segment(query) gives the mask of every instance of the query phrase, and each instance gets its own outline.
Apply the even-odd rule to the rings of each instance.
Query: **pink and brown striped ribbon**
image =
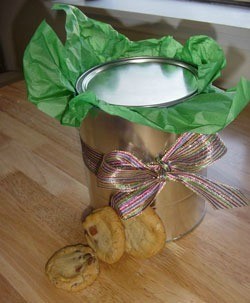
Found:
[[[152,163],[144,163],[129,152],[118,150],[103,154],[93,149],[86,144],[82,142],[83,152],[83,157],[86,165],[97,177],[99,186],[108,189],[117,191],[111,198],[111,206],[116,209],[121,218],[126,219],[137,215],[153,202],[160,191],[168,180],[177,181],[182,183],[197,194],[207,200],[214,208],[219,209],[244,206],[248,205],[246,198],[236,189],[227,185],[212,181],[207,178],[196,173],[223,156],[226,152],[226,148],[217,134],[206,135],[190,133],[186,133],[179,137],[175,144],[159,158]]]

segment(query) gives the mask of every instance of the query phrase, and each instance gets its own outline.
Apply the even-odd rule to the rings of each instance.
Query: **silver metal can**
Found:
[[[196,93],[197,89],[194,68],[185,63],[161,58],[148,58],[140,58],[124,59],[102,65],[89,71],[79,78],[77,85],[78,92],[90,89],[95,92],[98,98],[104,99],[108,103],[126,106],[167,106],[186,101],[187,97]],[[87,117],[82,123],[80,130],[81,140],[92,148],[105,154],[114,150],[120,150],[129,151],[145,163],[151,162],[174,144],[179,135],[165,132],[146,126],[134,123],[117,116],[111,115],[99,110],[97,115]],[[153,206],[165,225],[168,241],[177,239],[189,232],[199,224],[204,216],[206,207],[204,201],[179,182],[167,181],[163,189],[157,196]],[[98,187],[96,176],[87,169],[88,182],[92,208],[96,208],[108,205],[113,191]],[[155,93],[156,88],[146,89],[150,77],[159,80],[157,90],[175,90],[178,86],[178,93],[164,94],[164,92]],[[147,80],[143,84],[142,77]],[[177,81],[183,83],[173,84]]]

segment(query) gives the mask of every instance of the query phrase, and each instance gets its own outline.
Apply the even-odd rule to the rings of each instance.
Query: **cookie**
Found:
[[[121,257],[125,250],[125,235],[124,228],[118,216],[113,208],[107,206],[95,210],[88,216],[86,218],[83,224],[86,239],[89,245],[95,252],[98,258],[103,261],[110,264],[117,262]]]
[[[164,227],[162,222],[159,217],[151,207],[147,207],[140,215],[134,217],[127,220],[122,220],[125,229],[126,241],[126,252],[131,255],[135,257],[142,258],[149,258],[154,255],[158,253],[165,245],[166,239],[166,235]]]
[[[45,267],[45,271],[50,281],[57,287],[72,292],[79,291],[85,288],[94,282],[97,277],[99,273],[99,265],[98,260],[95,256],[94,251],[88,246],[79,244],[65,247],[56,252],[48,261]]]

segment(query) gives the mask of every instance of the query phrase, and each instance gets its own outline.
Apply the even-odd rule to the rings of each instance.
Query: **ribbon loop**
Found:
[[[123,151],[113,151],[105,155],[97,173],[98,186],[110,189],[116,189],[121,190],[125,192],[130,192],[138,189],[142,186],[147,185],[149,186],[153,180],[157,179],[158,176],[157,173],[135,157],[135,156],[127,152]]]
[[[162,159],[165,163],[165,161],[171,161],[171,165],[174,169],[182,171],[189,171],[196,172],[210,165],[218,159],[222,157],[226,152],[226,148],[224,144],[218,135],[206,135],[189,133],[185,133],[185,134],[179,137],[174,145],[163,155]]]

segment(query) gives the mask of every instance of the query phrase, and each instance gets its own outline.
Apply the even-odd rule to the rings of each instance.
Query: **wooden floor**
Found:
[[[56,121],[39,112],[33,105],[27,102],[24,81],[0,88],[0,303],[69,303],[73,302],[90,303],[150,302],[155,303],[250,303],[250,236],[250,211],[249,207],[234,210],[216,211],[209,208],[202,224],[191,233],[180,240],[168,244],[162,253],[148,260],[136,260],[125,255],[121,261],[114,265],[101,264],[101,272],[97,281],[90,287],[78,294],[71,294],[55,288],[48,281],[44,273],[44,265],[53,252],[65,245],[83,242],[81,216],[88,203],[88,195],[85,180],[78,134],[76,129],[62,126]],[[220,134],[228,148],[228,154],[212,166],[208,172],[210,177],[238,187],[250,198],[250,108],[248,106],[233,124]]]

